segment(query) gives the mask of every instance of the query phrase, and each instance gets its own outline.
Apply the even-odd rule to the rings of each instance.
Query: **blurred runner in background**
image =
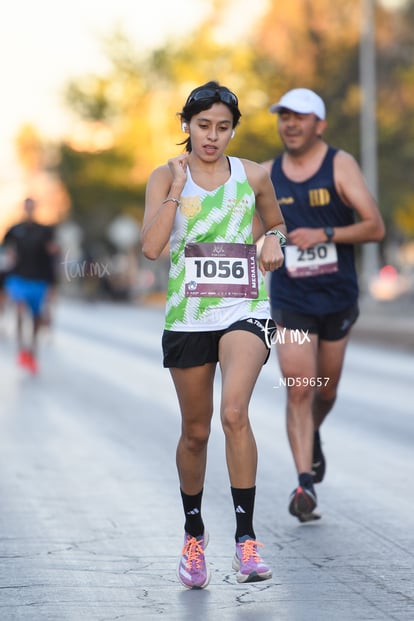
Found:
[[[5,287],[5,280],[12,266],[12,259],[11,254],[8,250],[5,245],[0,245],[0,316],[4,310],[7,297]]]
[[[37,223],[34,218],[35,206],[35,201],[29,197],[24,200],[24,217],[23,221],[11,227],[6,233],[4,240],[4,244],[8,251],[13,254],[13,264],[5,280],[5,286],[8,297],[16,306],[16,326],[18,357],[18,364],[28,369],[34,375],[38,369],[37,355],[38,335],[42,322],[44,307],[52,280],[54,283],[54,258],[59,250],[54,238],[54,231],[52,227]]]

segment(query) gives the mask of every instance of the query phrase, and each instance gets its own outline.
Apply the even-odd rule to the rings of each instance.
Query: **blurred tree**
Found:
[[[137,174],[137,153],[143,158],[145,151],[141,148],[145,138],[145,126],[141,122],[142,132],[131,139],[130,125],[135,116],[142,120],[142,110],[138,116],[138,104],[149,91],[140,76],[145,74],[139,54],[135,52],[132,45],[120,32],[116,31],[104,42],[110,66],[109,75],[83,77],[68,84],[65,95],[67,105],[79,118],[73,134],[61,147],[60,175],[70,194],[73,218],[81,225],[84,233],[83,242],[89,253],[93,255],[105,252],[108,245],[107,232],[110,224],[118,214],[127,214],[137,220],[141,221],[144,190],[144,175]]]
[[[205,81],[216,78],[239,94],[243,116],[230,151],[258,161],[272,157],[281,147],[277,134],[275,116],[268,113],[268,107],[286,90],[300,85],[319,91],[328,107],[328,127],[326,139],[359,157],[359,127],[360,101],[359,72],[360,0],[344,0],[340,4],[325,0],[292,0],[288,4],[272,3],[258,25],[252,24],[247,33],[234,41],[224,27],[232,0],[212,0],[210,14],[185,40],[167,40],[162,47],[145,54],[136,49],[120,30],[110,34],[104,43],[110,67],[106,75],[77,80],[68,86],[67,103],[90,130],[89,141],[65,144],[62,149],[61,173],[70,193],[75,215],[91,222],[85,226],[91,236],[102,234],[109,219],[120,212],[128,212],[139,220],[142,216],[145,183],[150,171],[181,148],[178,143],[183,139],[177,115],[190,89]],[[413,203],[414,191],[412,176],[407,172],[413,170],[414,58],[413,50],[414,0],[410,0],[398,9],[390,10],[378,5],[376,22],[378,83],[379,202],[387,222],[392,225],[396,207],[405,213]],[[91,139],[99,131],[104,140]]]
[[[104,151],[93,152],[76,150],[65,144],[61,150],[60,175],[63,182],[68,189],[71,201],[73,219],[79,223],[83,230],[83,242],[90,254],[98,256],[106,251],[108,226],[117,215],[121,213],[128,214],[140,221],[139,205],[143,202],[142,189],[131,179],[132,159],[120,150],[112,148]]]
[[[396,230],[405,238],[414,238],[414,177],[412,173],[414,167],[414,0],[409,0],[398,11],[381,13],[378,22],[378,113],[379,139],[379,191],[381,203],[389,229]]]
[[[361,0],[345,0],[339,4],[324,0],[292,0],[283,10],[274,2],[255,36],[256,46],[268,59],[261,73],[263,82],[271,84],[270,93],[274,93],[273,101],[277,100],[282,91],[297,86],[309,87],[320,93],[327,104],[328,119],[327,140],[360,158],[360,109],[361,95],[358,56],[359,48]],[[414,48],[414,1],[410,0],[395,5],[393,11],[376,2],[376,46],[379,204],[390,233],[397,226],[411,236],[407,223],[414,209],[414,177],[407,173],[414,168]],[[278,76],[276,85],[267,73],[273,64],[268,60],[274,56],[273,72]],[[266,157],[271,157],[274,151],[265,137]],[[396,219],[396,207],[400,216]]]

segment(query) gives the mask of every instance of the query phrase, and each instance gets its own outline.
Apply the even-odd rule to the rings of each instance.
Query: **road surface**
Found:
[[[288,497],[297,482],[286,438],[284,420],[285,394],[274,352],[262,372],[251,406],[251,418],[259,450],[259,464],[255,523],[258,539],[264,543],[263,557],[273,566],[273,579],[262,583],[238,585],[231,567],[235,522],[224,458],[223,434],[216,415],[213,422],[203,507],[210,538],[207,557],[213,575],[208,589],[190,592],[179,585],[174,572],[182,544],[183,520],[175,464],[175,448],[180,424],[175,395],[168,372],[162,369],[160,347],[162,309],[61,300],[57,306],[54,329],[42,339],[39,376],[30,377],[15,365],[10,319],[3,322],[0,349],[1,408],[0,417],[0,620],[5,621],[119,621],[165,619],[169,621],[406,621],[414,620],[414,414],[413,410],[414,356],[408,352],[350,343],[338,402],[327,422],[322,436],[328,464],[325,482],[317,487],[321,521],[302,525],[287,512]]]

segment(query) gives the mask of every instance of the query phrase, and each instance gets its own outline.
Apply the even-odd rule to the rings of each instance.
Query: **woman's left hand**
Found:
[[[284,259],[284,255],[277,237],[272,235],[265,237],[259,259],[259,269],[264,276],[267,271],[272,272],[278,269],[283,265]]]

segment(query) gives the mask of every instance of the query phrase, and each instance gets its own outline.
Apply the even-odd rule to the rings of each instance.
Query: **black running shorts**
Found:
[[[330,314],[318,315],[311,315],[289,310],[279,309],[272,308],[272,317],[279,327],[296,330],[302,330],[310,334],[317,334],[321,340],[335,341],[341,339],[346,336],[357,319],[359,315],[359,311],[358,304],[356,303],[342,311]]]
[[[178,368],[190,368],[196,366],[200,366],[209,363],[218,363],[218,358],[219,340],[225,334],[232,331],[239,330],[247,331],[256,334],[263,342],[269,350],[265,363],[266,363],[270,353],[269,343],[270,337],[275,329],[275,325],[272,319],[265,320],[261,319],[250,318],[248,319],[235,322],[225,329],[216,331],[192,332],[180,332],[164,330],[162,338],[163,360],[163,366],[167,368],[173,367]]]

